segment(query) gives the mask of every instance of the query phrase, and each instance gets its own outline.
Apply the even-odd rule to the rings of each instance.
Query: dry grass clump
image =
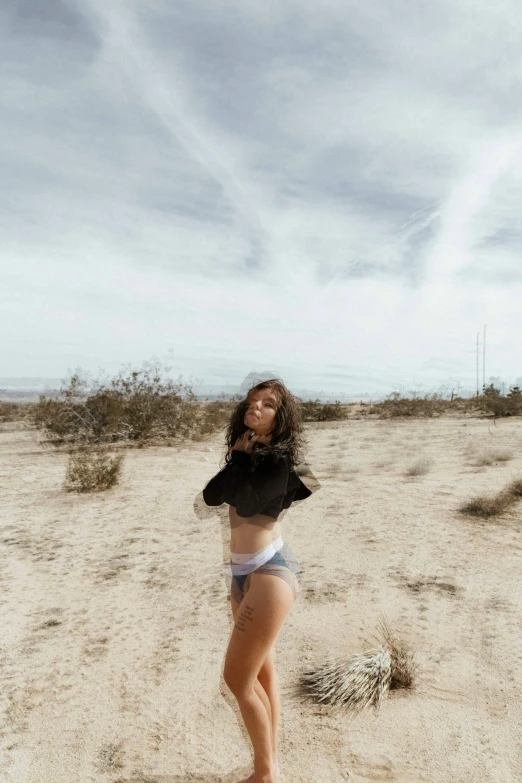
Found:
[[[480,517],[488,518],[500,515],[507,510],[515,503],[522,498],[522,479],[515,479],[497,494],[488,496],[477,496],[471,499],[459,508],[459,513]]]
[[[68,491],[87,492],[102,491],[108,489],[117,484],[120,476],[124,454],[118,454],[111,458],[106,449],[95,451],[83,446],[71,453],[64,483],[64,489]]]
[[[476,466],[485,466],[494,464],[496,462],[505,462],[510,460],[514,457],[511,451],[504,449],[486,449],[479,453],[473,463]]]
[[[424,475],[430,471],[432,464],[432,460],[428,458],[421,458],[408,468],[405,472],[407,476],[415,476]]]
[[[522,498],[522,479],[515,479],[507,486],[506,490],[513,498],[517,499]]]
[[[384,695],[391,689],[412,687],[416,665],[413,661],[413,655],[405,642],[394,634],[386,621],[381,621],[380,630],[380,647],[354,654],[343,660],[330,660],[302,674],[300,682],[301,692],[314,698],[317,702],[338,707],[345,707],[356,711],[363,710],[371,706],[379,709]]]

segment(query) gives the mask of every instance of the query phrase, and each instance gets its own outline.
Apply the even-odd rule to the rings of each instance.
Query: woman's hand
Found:
[[[272,434],[264,435],[256,434],[254,430],[250,429],[237,438],[232,450],[244,451],[251,454],[254,443],[261,443],[268,446],[272,438]]]

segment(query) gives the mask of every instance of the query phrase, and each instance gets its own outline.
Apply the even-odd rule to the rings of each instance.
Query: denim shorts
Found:
[[[292,551],[288,545],[284,543],[282,548],[273,555],[272,558],[249,574],[242,576],[233,575],[231,585],[231,597],[239,604],[248,591],[250,584],[251,573],[257,573],[270,574],[278,576],[285,580],[291,586],[295,600],[300,590],[301,582],[301,577],[299,567],[296,559]]]

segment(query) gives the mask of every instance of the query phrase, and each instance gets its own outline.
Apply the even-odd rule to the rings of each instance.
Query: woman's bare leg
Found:
[[[273,647],[265,660],[265,661],[258,675],[258,679],[259,689],[263,691],[268,702],[269,706],[269,714],[271,721],[272,749],[273,758],[277,766],[278,732],[280,717],[280,704],[279,685],[275,665],[275,653]]]
[[[294,602],[291,587],[283,580],[272,575],[253,572],[251,578],[251,584],[239,607],[226,654],[223,675],[225,682],[236,697],[246,727],[253,745],[254,755],[254,774],[251,779],[257,783],[275,783],[276,771],[272,750],[272,727],[265,704],[255,689],[258,675]]]
[[[275,652],[273,647],[267,656],[254,685],[254,689],[264,705],[270,722],[272,742],[272,754],[277,773],[279,773],[279,766],[277,758],[277,737],[280,715],[280,703],[277,676],[275,666]],[[234,620],[235,620],[239,606],[232,596],[230,601]]]

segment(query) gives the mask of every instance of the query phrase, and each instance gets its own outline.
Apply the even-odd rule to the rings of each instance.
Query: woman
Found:
[[[210,507],[228,503],[231,529],[231,602],[234,624],[225,659],[224,680],[236,698],[254,750],[254,773],[241,783],[274,783],[278,780],[277,739],[280,706],[274,647],[275,640],[299,592],[301,580],[298,564],[289,546],[283,541],[278,516],[293,503],[308,497],[320,486],[313,475],[308,471],[309,490],[296,472],[302,446],[302,421],[299,403],[280,380],[274,379],[256,384],[234,411],[228,426],[226,466],[203,488],[203,499]]]

